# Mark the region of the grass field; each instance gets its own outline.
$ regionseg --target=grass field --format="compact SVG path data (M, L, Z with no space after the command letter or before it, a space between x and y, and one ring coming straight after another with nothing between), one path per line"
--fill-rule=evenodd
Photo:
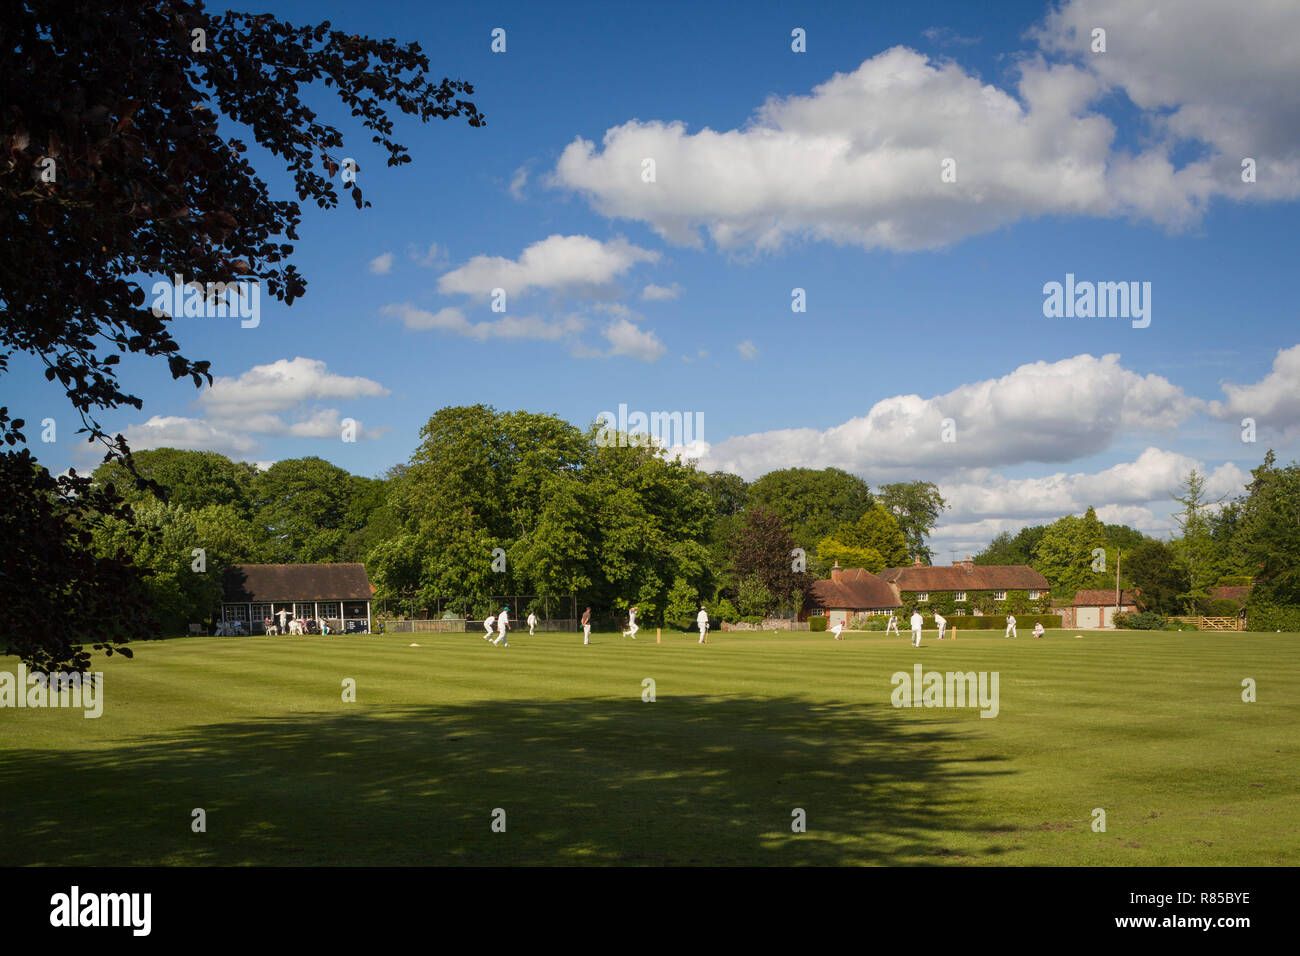
M514 635L510 649L488 647L478 636L198 638L135 644L135 660L94 658L105 675L103 716L88 720L75 710L0 709L0 864L89 865L182 864L746 864L1293 865L1300 860L1300 644L1295 633L1050 632L1044 640L971 633L913 650L906 637L714 634L708 647L676 633L657 646L652 629L637 640L599 633L586 648L577 635ZM1000 675L1000 714L985 720L977 709L893 707L891 675L920 661L928 670L995 671ZM1242 679L1257 681L1258 702L1242 702ZM791 832L793 809L806 811L807 833ZM191 830L192 809L206 810L206 833ZM344 678L356 680L356 703L342 701ZM1093 808L1106 810L1106 832L1093 832ZM506 832L492 832L494 809L505 810ZM655 680L655 702L642 701L644 678Z

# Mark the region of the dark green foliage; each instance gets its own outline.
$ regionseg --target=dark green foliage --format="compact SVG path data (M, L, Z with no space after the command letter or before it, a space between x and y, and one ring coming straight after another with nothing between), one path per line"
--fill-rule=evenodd
M828 618L824 615L811 615L808 620L810 627L810 632L823 632L827 631Z
M1160 630L1165 628L1168 622L1166 616L1152 612L1142 612L1134 614L1121 613L1114 615L1113 622L1117 628L1147 630Z

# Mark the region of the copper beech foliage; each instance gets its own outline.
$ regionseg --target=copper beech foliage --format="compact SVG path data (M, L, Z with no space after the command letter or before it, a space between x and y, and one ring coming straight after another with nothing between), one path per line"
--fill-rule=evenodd
M395 167L411 161L406 149L393 140L393 109L422 120L462 118L474 128L485 124L466 81L428 80L429 61L417 44L367 38L320 26L295 26L266 15L209 12L202 3L176 0L110 5L84 0L26 0L7 5L0 26L0 241L0 377L15 352L45 363L47 379L59 382L85 426L78 432L107 446L106 458L130 456L122 436L109 436L96 420L98 410L143 406L117 374L122 353L165 358L172 378L211 383L210 363L184 356L166 317L152 314L142 282L178 274L203 285L257 279L263 292L289 305L306 291L306 281L289 262L301 217L299 200L330 209L338 205L343 136L302 100L309 86L332 89ZM293 177L297 199L273 198L247 157L249 139L283 162ZM22 444L22 422L0 414L0 443ZM6 596L36 583L20 575L0 580ZM355 179L344 186L359 209L368 205ZM31 465L29 459L5 465L12 475ZM63 498L79 493L58 479ZM51 493L24 486L19 493Z

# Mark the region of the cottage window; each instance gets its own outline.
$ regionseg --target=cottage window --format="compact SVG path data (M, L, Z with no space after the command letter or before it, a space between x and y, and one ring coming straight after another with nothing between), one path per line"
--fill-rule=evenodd
M965 591L959 591L955 593L954 601L958 603L963 603L967 601L967 596Z
M1027 593L1030 600L1038 600L1041 596L1042 591L1036 590L1031 590Z
M1001 601L1006 600L1007 596L1007 592L1004 590L994 591L994 600Z
M929 602L929 592L919 592L917 598L918 602Z

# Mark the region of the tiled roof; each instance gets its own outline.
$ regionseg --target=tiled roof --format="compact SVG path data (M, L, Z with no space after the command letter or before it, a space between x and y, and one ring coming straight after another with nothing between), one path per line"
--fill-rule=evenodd
M1115 606L1115 589L1111 589L1089 590L1076 590L1073 606ZM1121 592L1120 606L1132 606L1137 604L1137 591L1125 589Z
M829 580L813 581L812 588L816 606L828 609L845 609L854 610L895 608L901 606L892 589L877 576L861 568L842 569L839 581Z
M974 591L997 590L1048 590L1049 584L1046 578L1029 566L914 566L884 569L879 576L888 583L895 584L902 591Z
M228 602L251 602L255 603L330 600L371 600L373 593L363 564L356 563L322 564L233 565L227 568L223 580L224 600Z
M1211 588L1209 592L1211 599L1217 599L1230 600L1244 605L1248 599L1253 586L1223 586Z

